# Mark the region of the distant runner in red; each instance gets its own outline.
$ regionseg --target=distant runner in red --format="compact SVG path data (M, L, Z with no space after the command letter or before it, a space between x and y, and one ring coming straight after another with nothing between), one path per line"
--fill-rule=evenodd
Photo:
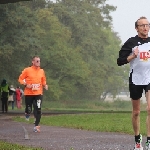
M41 105L42 101L43 89L44 87L47 91L48 90L48 86L46 83L46 79L44 70L40 68L40 59L38 56L34 56L32 60L32 66L24 69L19 77L18 81L22 84L25 85L24 93L25 97L25 106L26 106L25 110L25 114L26 120L29 120L30 113L32 112L32 104L34 108L33 114L34 112L35 122L34 132L40 132L40 127L39 125L41 117Z
M21 93L19 87L17 87L16 90L16 100L17 108L20 109L21 107L21 102L20 104L21 100Z

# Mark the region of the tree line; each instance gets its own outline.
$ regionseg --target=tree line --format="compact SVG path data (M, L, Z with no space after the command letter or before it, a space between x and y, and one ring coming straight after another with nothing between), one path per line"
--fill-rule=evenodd
M0 79L6 78L10 84L18 84L17 80L19 75L23 69L23 68L31 65L31 59L35 54L41 57L41 67L45 70L49 87L49 91L45 92L46 98L50 100L69 99L97 99L104 100L106 93L111 93L115 96L120 90L126 89L127 74L128 66L120 67L116 66L116 61L121 44L121 41L117 33L113 30L111 12L116 10L115 6L108 5L105 0L55 0L57 2L41 0L34 0L32 1L22 2L0 5L0 51L0 73Z

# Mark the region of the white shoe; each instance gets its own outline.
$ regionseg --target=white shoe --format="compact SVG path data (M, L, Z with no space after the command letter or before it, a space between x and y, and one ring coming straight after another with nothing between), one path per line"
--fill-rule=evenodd
M140 138L138 142L136 142L133 150L143 150L142 143L142 135L140 133Z
M135 143L135 146L133 150L143 150L143 148L141 144L139 143ZM150 150L150 149L146 149L146 150Z
M148 142L145 143L145 148L146 150L150 150L150 143Z
M34 132L40 132L40 126L35 126L34 128Z

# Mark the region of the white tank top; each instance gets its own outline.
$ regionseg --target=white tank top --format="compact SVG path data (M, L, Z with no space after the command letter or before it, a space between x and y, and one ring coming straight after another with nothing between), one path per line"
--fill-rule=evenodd
M136 85L148 85L150 82L150 41L149 43L145 43L141 45L138 46L139 52L138 56L130 62L130 74L132 71L132 82ZM136 47L135 47L131 50L133 51Z

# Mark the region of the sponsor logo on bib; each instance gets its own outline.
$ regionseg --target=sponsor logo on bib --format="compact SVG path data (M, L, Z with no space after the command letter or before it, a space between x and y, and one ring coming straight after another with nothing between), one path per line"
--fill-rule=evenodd
M143 61L148 61L148 60L150 57L150 52L149 51L147 52L140 52L140 60Z
M40 88L40 84L32 84L32 90L39 90Z

